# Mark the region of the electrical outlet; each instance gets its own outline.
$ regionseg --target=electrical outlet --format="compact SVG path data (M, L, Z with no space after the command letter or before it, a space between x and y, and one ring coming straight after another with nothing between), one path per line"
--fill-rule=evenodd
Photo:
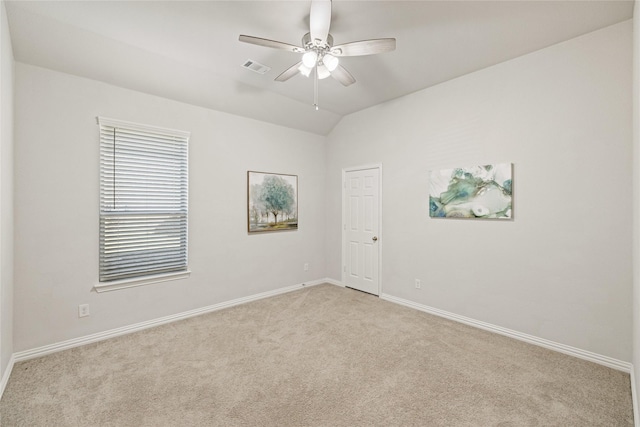
M421 289L421 280L419 279L415 279L415 288L417 289Z
M308 271L309 269L309 263L304 263L304 267L303 265L304 271Z
M89 304L82 304L78 306L78 317L86 317L90 315L89 306Z

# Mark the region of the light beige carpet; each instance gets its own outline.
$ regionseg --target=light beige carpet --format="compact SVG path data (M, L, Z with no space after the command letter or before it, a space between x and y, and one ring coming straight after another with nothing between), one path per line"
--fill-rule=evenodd
M482 426L632 426L632 414L629 375L608 368L396 305L366 294L329 285L321 285L16 364L0 406L2 426Z

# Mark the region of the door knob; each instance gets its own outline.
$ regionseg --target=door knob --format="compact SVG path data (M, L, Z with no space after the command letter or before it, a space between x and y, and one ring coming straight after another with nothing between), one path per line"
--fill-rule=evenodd
M372 239L374 242L378 240L377 236L373 236Z

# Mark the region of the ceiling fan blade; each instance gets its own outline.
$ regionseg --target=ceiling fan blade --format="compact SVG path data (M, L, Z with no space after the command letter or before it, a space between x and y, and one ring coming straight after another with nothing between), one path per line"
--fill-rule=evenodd
M300 61L289 68L283 72L277 77L276 77L275 81L283 82L293 77L299 73L300 73L299 67L302 65L302 62Z
M312 44L322 46L326 43L329 32L331 19L331 0L312 0L310 12L310 33Z
M239 41L260 46L272 48L285 50L296 53L304 53L305 49L297 46L277 41L256 37L244 35L239 35Z
M396 46L396 38L384 38L382 39L375 39L352 42L332 47L330 53L335 56L359 56L383 53L395 50Z
M344 86L348 86L356 82L355 78L342 66L338 65L334 70L330 72L332 77L338 81Z

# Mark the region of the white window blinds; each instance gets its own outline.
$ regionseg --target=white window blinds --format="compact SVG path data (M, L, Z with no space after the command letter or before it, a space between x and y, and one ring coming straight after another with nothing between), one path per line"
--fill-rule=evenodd
M189 132L169 130L98 117L100 132L100 196L99 281L105 282L187 270L188 157Z

